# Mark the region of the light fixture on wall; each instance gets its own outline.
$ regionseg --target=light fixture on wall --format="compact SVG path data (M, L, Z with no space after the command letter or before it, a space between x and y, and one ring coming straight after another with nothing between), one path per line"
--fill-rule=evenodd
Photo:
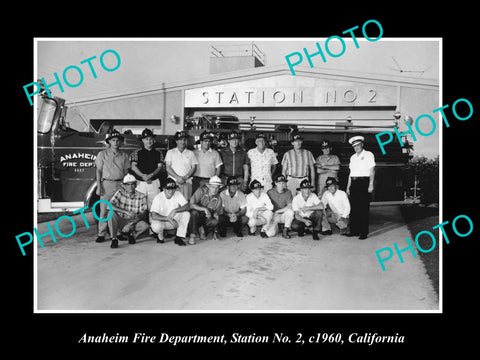
M256 130L255 119L257 117L253 116L250 116L250 129L252 130Z
M414 121L412 117L408 115L406 115L404 119L405 123L407 123L407 122L411 125L412 125Z
M173 114L170 118L171 122L175 124L178 124L180 120L180 118L178 116L174 115Z
M393 115L393 116L395 120L394 121L394 125L398 127L398 122L401 117L401 113L399 111L395 111Z

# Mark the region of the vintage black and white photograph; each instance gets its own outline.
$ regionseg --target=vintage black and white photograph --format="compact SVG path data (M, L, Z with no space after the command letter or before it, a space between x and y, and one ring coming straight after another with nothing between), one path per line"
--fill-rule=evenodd
M17 239L21 251L34 252L35 312L208 312L334 312L407 312L438 313L442 311L442 231L432 228L441 223L442 159L442 110L442 38L383 38L377 24L371 23L341 37L319 38L35 38L35 79L25 86L25 106L32 106L35 114L34 211L36 234L31 245L27 234ZM444 109L450 120L468 117L470 102L461 100Z

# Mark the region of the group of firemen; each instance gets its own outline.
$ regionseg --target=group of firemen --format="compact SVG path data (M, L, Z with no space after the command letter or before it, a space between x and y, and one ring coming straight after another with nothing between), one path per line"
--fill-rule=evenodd
M266 135L259 133L255 138L255 147L247 151L240 146L240 134L234 130L228 134L228 146L218 150L212 148L212 133L205 131L200 136L200 147L192 151L186 147L189 135L184 131L177 131L174 136L177 147L169 149L164 157L162 153L154 148L155 136L150 129L145 129L139 136L142 146L129 155L120 149L124 138L116 129L106 135L106 149L99 152L95 161L96 165L97 195L108 202L100 202L100 219L106 219L111 211L108 221L98 222L98 236L95 242L104 242L109 231L112 248L118 248L119 240L134 244L140 235L148 231L160 243L164 243L166 233L175 234L175 243L180 246L195 245L197 238L205 240L210 232L214 241L227 236L227 228L232 226L234 235L242 237L245 226L249 235L255 235L258 226L262 238L280 235L289 240L294 232L300 237L307 233L312 234L313 240L319 240L319 235L332 235L332 229L346 236L357 236L362 240L368 238L370 195L373 190L375 171L375 159L373 154L363 148L364 138L357 135L349 139L355 153L350 157L348 184L345 192L338 188L339 157L331 153L332 148L328 140L322 141L322 154L316 160L309 150L302 148L303 139L300 133L293 133L291 139L292 149L285 153L281 162L281 174L275 171L279 163L273 150L267 147ZM166 171L168 178L161 184L161 171Z

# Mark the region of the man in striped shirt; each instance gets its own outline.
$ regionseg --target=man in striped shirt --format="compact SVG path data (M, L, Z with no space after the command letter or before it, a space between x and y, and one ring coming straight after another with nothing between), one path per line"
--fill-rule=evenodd
M300 134L294 134L291 141L293 148L285 153L282 160L282 173L287 179L287 186L294 197L297 189L302 181L310 178L310 183L315 184L315 159L310 151L302 148L303 139Z

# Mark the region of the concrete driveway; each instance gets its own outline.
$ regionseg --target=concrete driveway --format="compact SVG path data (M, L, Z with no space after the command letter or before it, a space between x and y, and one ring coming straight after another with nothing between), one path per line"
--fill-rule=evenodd
M320 241L313 241L310 235L288 239L279 237L264 239L258 236L228 237L217 242L210 240L199 242L194 246L179 247L171 240L159 245L151 236L140 239L134 246L122 241L118 249L109 249L110 241L100 244L95 243L95 227L77 229L74 236L37 248L37 310L163 310L167 311L198 310L314 311L367 310L439 310L438 299L419 257L415 258L408 252L404 252L405 263L401 264L397 256L386 262L386 271L382 271L374 251L397 242L401 249L410 235L397 206L380 206L371 208L371 232L369 238L363 241L338 235L321 236Z

